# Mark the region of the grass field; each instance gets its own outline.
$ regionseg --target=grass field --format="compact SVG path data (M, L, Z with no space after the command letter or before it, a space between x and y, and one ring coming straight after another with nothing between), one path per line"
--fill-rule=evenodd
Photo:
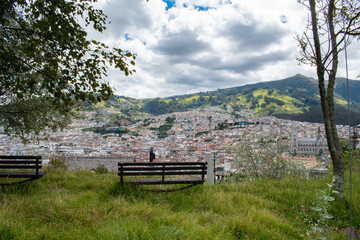
M307 216L316 221L317 217L311 207L319 189L327 189L327 183L331 183L331 176L315 180L311 180L289 177L279 180L261 179L239 183L226 183L213 186L201 185L184 190L166 193L146 191L143 187L120 186L118 177L113 173L101 174L83 171L75 172L47 169L47 175L36 181L0 190L0 239L312 239L305 234L311 225L303 219ZM334 201L329 209L334 218L329 221L328 239L346 239L340 230L349 225L349 185L347 181L346 188L345 204L338 200ZM358 168L354 174L354 225L358 230L360 225L359 209L360 195L360 177Z

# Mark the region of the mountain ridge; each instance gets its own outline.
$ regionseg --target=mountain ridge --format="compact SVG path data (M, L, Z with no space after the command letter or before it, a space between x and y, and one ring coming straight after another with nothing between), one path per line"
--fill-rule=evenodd
M179 112L212 106L219 106L235 114L242 109L253 109L258 116L275 116L288 119L302 119L303 121L318 122L322 122L322 117L319 97L317 80L297 73L296 75L283 79L250 84L242 86L189 94L160 98L137 99L123 96L114 96L107 102L100 105L97 109L108 108L119 111L117 118L132 121L146 117L150 115L157 115L175 112ZM347 109L347 91L346 84L347 80L343 78L338 78L336 82L334 98L337 114L343 118L337 122L340 124L345 124L343 117ZM350 90L351 112L354 121L360 121L360 94L355 94L360 92L360 81L354 80L349 80Z

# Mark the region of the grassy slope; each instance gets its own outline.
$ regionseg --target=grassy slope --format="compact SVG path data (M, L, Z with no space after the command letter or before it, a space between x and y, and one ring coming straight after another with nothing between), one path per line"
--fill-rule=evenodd
M43 178L30 183L0 191L0 239L69 239L306 239L306 224L303 220L305 215L313 212L310 208L315 196L317 189L326 189L326 183L331 181L331 177L319 180L308 180L292 178L288 178L281 180L260 180L235 184L227 184L212 186L197 186L186 190L168 193L151 192L118 185L118 177L114 174L99 174L88 172L74 172L52 171L48 170L48 174ZM348 225L348 211L340 203L335 203L332 212L335 218L332 222L332 227L339 228ZM354 174L354 203L360 202L359 171ZM359 230L359 204L355 208L355 225ZM334 239L342 239L340 235Z
M254 109L256 113L268 114L272 112L276 111L276 113L291 113L298 114L303 113L303 112L302 108L295 106L294 103L296 103L299 105L303 105L305 106L302 102L292 97L282 94L281 94L276 90L278 89L271 89L272 91L273 92L269 93L269 89L259 89L261 90L257 90L253 91L253 95L255 98L259 98L258 103L256 108ZM283 105L279 105L275 103L266 104L266 107L260 107L262 106L260 105L265 103L264 97L269 97L280 101L283 102ZM308 106L307 109L305 110L308 110Z

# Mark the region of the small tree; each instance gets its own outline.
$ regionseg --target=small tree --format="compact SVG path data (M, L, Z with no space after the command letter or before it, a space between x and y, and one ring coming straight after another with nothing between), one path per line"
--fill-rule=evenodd
M334 173L334 189L343 195L344 189L344 163L342 155L342 149L339 140L335 121L334 94L335 80L338 68L339 54L345 46L349 45L354 37L360 35L360 2L357 0L299 0L310 12L310 17L307 28L302 35L298 35L297 39L299 43L300 53L298 59L301 63L305 63L317 66L318 84L327 141L333 165Z
M300 167L293 163L283 158L281 154L281 151L277 151L275 143L273 143L270 141L265 141L255 142L248 139L240 142L232 148L235 154L235 161L236 167L242 177L250 179L263 178L280 178L286 175L302 175L302 171Z
M0 124L5 127L5 131L14 133L24 139L31 134L37 135L46 128L55 129L64 127L69 121L72 108L84 102L95 103L107 99L113 94L113 90L109 83L104 80L107 75L108 67L113 66L124 72L126 76L134 72L128 67L135 64L135 56L131 53L118 48L110 48L103 43L92 39L88 39L86 29L91 26L95 31L102 32L106 29L107 18L102 11L92 6L98 0L1 0L0 5Z

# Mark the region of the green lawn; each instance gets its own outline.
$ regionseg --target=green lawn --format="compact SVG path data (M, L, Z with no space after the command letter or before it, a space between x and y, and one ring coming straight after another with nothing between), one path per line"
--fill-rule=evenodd
M318 180L309 180L290 177L280 180L270 180L262 179L240 183L229 183L212 186L200 185L185 190L166 193L162 192L153 192L128 186L120 186L118 177L113 173L99 174L85 171L73 172L48 169L47 175L36 181L0 190L0 239L310 239L306 234L309 224L304 219L306 215L313 216L314 211L310 208L318 189L327 189L327 183L331 182L331 176ZM338 200L332 203L330 211L334 218L330 222L330 239L345 239L337 230L349 225L349 190L347 181L345 205ZM354 175L354 203L360 203L360 178L357 171ZM354 204L354 225L360 230L359 205Z

